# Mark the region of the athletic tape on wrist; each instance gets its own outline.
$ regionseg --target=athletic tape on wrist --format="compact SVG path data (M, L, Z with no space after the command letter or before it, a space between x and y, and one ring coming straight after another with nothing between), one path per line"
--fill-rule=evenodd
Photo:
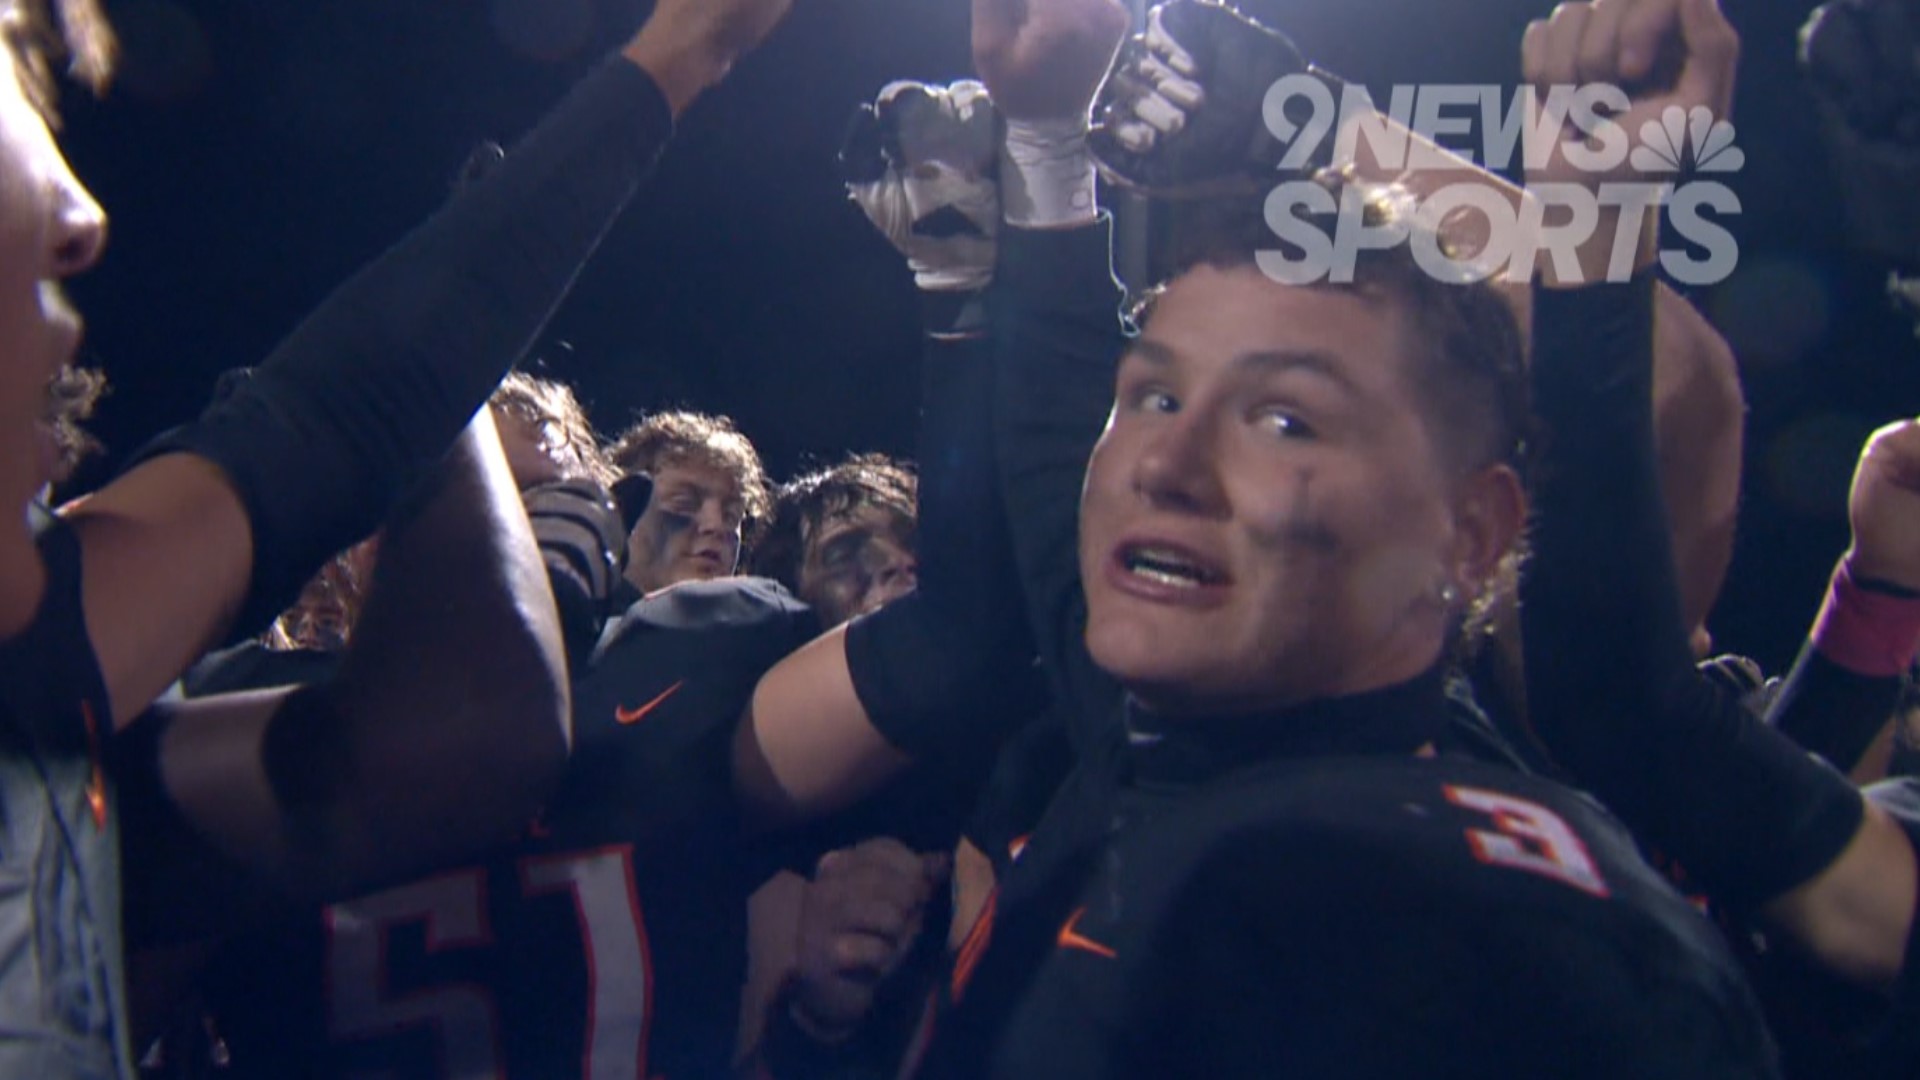
M1008 224L1025 228L1065 228L1091 224L1099 214L1096 199L1097 172L1087 139L1089 122L1084 117L1042 121L1008 120L1000 164L1003 217Z

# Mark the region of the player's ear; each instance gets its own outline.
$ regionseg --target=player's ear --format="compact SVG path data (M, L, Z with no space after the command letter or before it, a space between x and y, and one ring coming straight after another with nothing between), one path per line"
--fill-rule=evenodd
M1449 576L1463 595L1477 595L1497 575L1502 561L1521 539L1529 506L1517 472L1503 462L1477 471L1462 480L1454 499L1454 537L1449 559Z

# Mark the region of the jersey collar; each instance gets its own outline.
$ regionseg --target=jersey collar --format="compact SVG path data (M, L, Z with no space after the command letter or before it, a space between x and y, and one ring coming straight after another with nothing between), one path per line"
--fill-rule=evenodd
M1410 681L1365 693L1310 702L1275 711L1227 716L1170 718L1151 713L1129 697L1125 709L1127 744L1125 754L1133 777L1144 782L1180 785L1197 784L1243 767L1285 759L1363 756L1409 756L1440 743L1449 722L1443 670L1438 667Z

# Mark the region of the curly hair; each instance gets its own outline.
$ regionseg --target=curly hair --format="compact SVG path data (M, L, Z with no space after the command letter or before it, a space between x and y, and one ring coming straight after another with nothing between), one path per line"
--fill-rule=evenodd
M50 431L57 456L52 479L56 484L65 482L88 456L103 449L99 441L81 426L90 417L108 388L107 377L101 371L68 365L62 367L48 383L43 418Z
M911 463L901 462L878 453L854 454L838 464L799 476L780 486L774 494L770 518L750 561L751 573L774 579L797 593L807 542L825 522L868 506L880 508L910 528L917 518L918 477Z
M716 469L733 479L750 523L765 521L771 502L768 478L757 450L729 417L682 410L653 413L626 430L607 450L607 455L620 474L653 473L665 466L688 464Z
M58 128L58 82L55 65L64 64L68 75L97 94L103 93L111 80L119 52L117 39L97 0L0 0L0 26L6 27L16 58L23 92L51 127Z
M349 643L373 583L366 564L370 552L378 551L378 538L366 540L336 555L307 582L296 601L258 639L269 648L280 651L303 649L336 653Z
M602 448L586 412L570 387L565 384L516 371L507 376L489 399L490 405L533 426L544 437L557 438L557 445L549 448L560 451L563 469L568 479L586 479L610 488L619 475Z

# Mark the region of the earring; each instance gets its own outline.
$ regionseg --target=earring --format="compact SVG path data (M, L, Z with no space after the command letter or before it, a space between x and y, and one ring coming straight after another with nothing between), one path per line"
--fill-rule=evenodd
M1442 606L1451 608L1459 599L1459 592L1455 585L1448 583L1442 586L1439 591L1439 598Z

